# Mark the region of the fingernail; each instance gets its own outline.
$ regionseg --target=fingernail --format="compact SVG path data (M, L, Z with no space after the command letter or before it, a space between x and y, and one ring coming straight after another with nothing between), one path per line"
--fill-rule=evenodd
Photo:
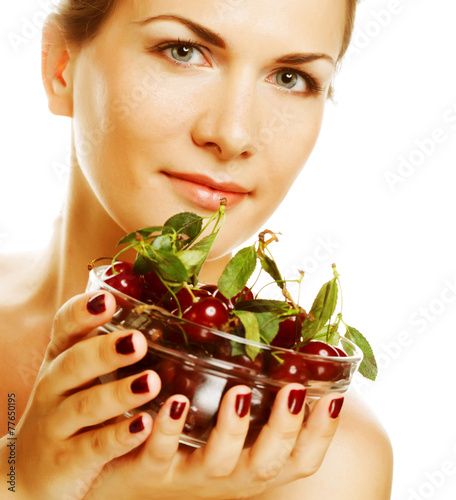
M306 394L306 389L297 389L295 390L291 390L289 394L288 403L288 407L291 414L296 415L300 413L302 409Z
M148 376L149 375L145 374L132 382L131 387L132 392L135 394L143 394L149 392L149 388L147 380Z
M130 335L120 338L117 340L115 346L117 353L124 355L126 355L131 354L135 352L135 350L132 339L133 335L134 334L130 334Z
M173 402L170 409L170 417L175 420L179 420L181 417L184 411L186 406L186 402L177 401L173 401Z
M335 419L338 417L343 405L344 400L343 396L342 398L334 399L331 403L329 407L329 413L331 418Z
M236 412L239 417L242 418L246 416L249 410L251 401L251 392L250 392L246 394L239 394L236 396L235 409Z
M129 429L132 434L138 433L144 430L144 425L143 420L141 415L140 417L136 419L130 424Z
M90 299L87 304L87 309L90 314L94 315L98 315L104 312L105 312L106 308L105 303L105 296L104 294L100 294Z

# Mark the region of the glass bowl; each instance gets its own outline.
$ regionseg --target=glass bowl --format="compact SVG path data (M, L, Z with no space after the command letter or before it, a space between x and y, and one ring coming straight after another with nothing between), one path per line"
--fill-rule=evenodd
M181 443L197 447L204 445L215 423L220 402L227 390L236 385L248 385L252 391L249 432L246 441L246 446L251 445L267 420L277 391L289 382L299 382L307 388L306 417L317 399L330 392L345 392L349 387L352 378L362 360L362 353L356 345L341 337L339 347L348 354L345 358L313 355L250 341L238 336L201 326L178 317L161 308L145 304L118 291L104 282L101 276L109 266L99 266L90 271L87 291L92 292L102 289L114 294L118 307L111 321L98 329L98 334L102 335L125 329L136 329L144 334L148 343L148 352L141 361L101 377L101 383L113 381L151 369L157 372L162 382L161 392L156 398L146 404L127 413L130 416L141 411L146 411L154 417L167 399L174 394L183 394L190 399L190 407L184 429L180 439ZM193 342L187 333L192 329L204 329L204 335L211 335L212 341L207 343Z

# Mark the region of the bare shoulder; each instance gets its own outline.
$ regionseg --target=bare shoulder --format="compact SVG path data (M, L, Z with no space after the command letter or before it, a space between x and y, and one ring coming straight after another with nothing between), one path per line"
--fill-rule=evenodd
M331 467L330 474L337 474L338 471L342 471L344 477L338 480L339 484L343 484L343 494L339 491L338 499L343 500L355 500L359 499L380 500L390 500L393 469L393 455L391 443L386 431L372 411L360 397L352 393L346 400L346 404L341 415L341 419L334 445L328 454L328 467ZM325 470L320 471L324 474Z
M389 500L391 496L393 461L392 447L388 436L385 430L371 410L356 394L351 393L346 397L340 419L340 423L335 437L321 467L317 473L308 478L296 481L286 486L278 488L256 498L263 500L270 500L279 498L283 500L320 500L334 498L341 500Z

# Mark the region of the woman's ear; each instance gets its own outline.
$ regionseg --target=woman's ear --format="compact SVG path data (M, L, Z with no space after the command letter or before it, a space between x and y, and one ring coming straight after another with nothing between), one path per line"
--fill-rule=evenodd
M58 115L72 117L73 113L73 91L70 55L64 36L55 16L51 14L46 20L43 27L42 42L42 77L45 90L47 95L49 108L52 113Z

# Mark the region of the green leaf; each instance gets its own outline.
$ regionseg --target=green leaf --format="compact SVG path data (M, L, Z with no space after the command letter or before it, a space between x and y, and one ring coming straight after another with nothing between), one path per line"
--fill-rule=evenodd
M136 259L133 266L133 272L136 274L140 275L144 275L148 273L153 270L154 265L153 263L150 259L143 257L139 252L136 257Z
M232 298L242 291L256 267L256 261L257 255L255 245L254 245L240 249L236 254L228 263L218 281L218 287L221 293L228 299Z
M314 319L307 318L303 321L302 328L302 332L303 342L310 340L314 337L331 318L334 312L337 303L338 289L336 278L333 278L322 286L315 299L309 313Z
M156 237L152 243L151 247L155 249L158 251L171 252L172 250L172 240L170 235L168 234L164 234L166 235L161 235Z
M192 246L189 250L196 250L206 252L204 253L209 254L218 233L218 232L211 234L201 239Z
M163 226L152 226L150 227L146 227L130 233L123 237L116 245L130 244L138 241L138 234L144 239L148 237L153 233L158 232L171 232Z
M316 332L312 338L312 340L317 340L326 341L326 340L328 336L328 331L329 327L328 325L324 325L320 330Z
M360 373L365 377L373 381L377 378L378 370L377 365L373 351L369 343L365 337L356 329L347 325L346 326L346 330L345 337L353 342L360 348L363 353L364 357L359 368Z
M320 340L331 345L338 346L339 342L340 335L338 331L338 321L330 325L324 325L319 331L314 334L313 340Z
M151 260L155 261L154 269L164 280L168 281L181 282L188 281L189 277L186 268L179 258L175 254L164 251L158 251L150 247L149 249Z
M197 252L201 254L201 258L198 264L194 267L191 278L193 285L197 285L198 280L198 276L200 272L202 267L207 259L218 232L209 235L203 238L198 241L189 249L185 249L182 253L189 252Z
M235 311L235 314L239 319L244 327L245 331L245 338L250 341L260 342L260 327L257 318L256 314L246 311ZM245 349L248 356L254 361L256 357L260 351L259 347L249 345L245 345Z
M231 356L241 355L245 355L246 353L244 348L246 346L240 342L230 341L231 349Z
M186 242L187 245L191 243L200 233L202 228L202 217L194 213L188 212L183 212L173 216L165 222L165 226L171 227L178 233L185 234L189 237L189 241Z
M253 300L246 300L237 302L235 306L235 310L243 310L255 312L270 312L278 314L282 314L290 311L291 307L288 303L282 300L255 299Z
M260 258L261 266L275 281L280 288L283 289L284 285L283 279L281 274L275 261L268 256L262 253L259 258Z
M206 252L198 250L189 249L177 253L176 255L180 260L183 264L187 271L188 275L190 278L197 273L204 263L207 257Z
M261 341L265 342L270 344L277 334L279 329L279 324L281 320L280 316L276 313L272 312L263 312L259 313L253 313L255 316L259 325L260 331L260 335Z

